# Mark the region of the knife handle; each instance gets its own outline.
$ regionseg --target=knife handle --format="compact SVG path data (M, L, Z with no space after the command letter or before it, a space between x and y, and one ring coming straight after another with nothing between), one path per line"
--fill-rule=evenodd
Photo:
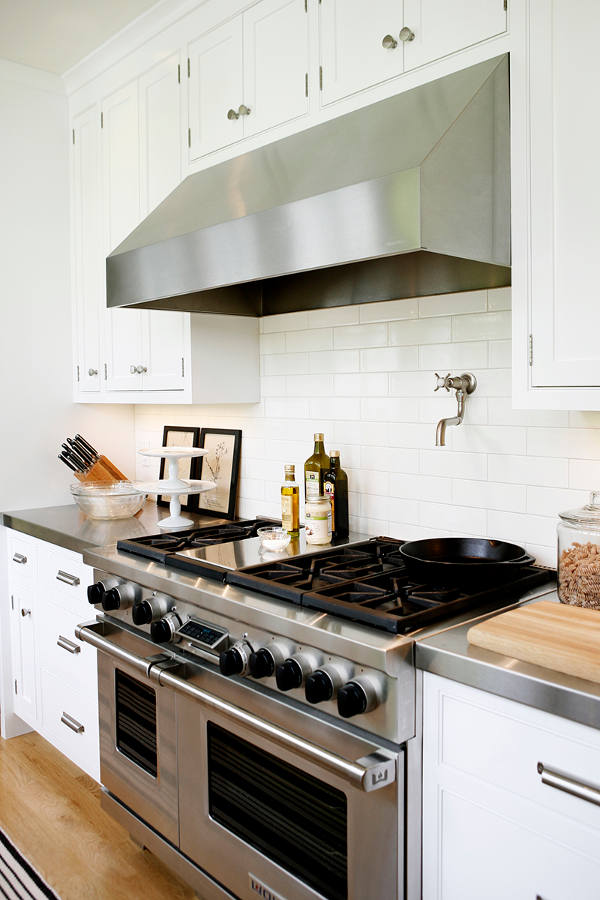
M96 449L79 434L75 434L75 440L81 443L94 457L94 458L98 459L100 455Z

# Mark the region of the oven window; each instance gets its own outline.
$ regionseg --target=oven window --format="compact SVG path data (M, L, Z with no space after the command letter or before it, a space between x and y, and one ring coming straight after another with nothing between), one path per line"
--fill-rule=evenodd
M119 751L155 778L157 774L157 738L156 715L156 698L155 691L117 669L115 673L116 717L116 746Z
M215 725L208 722L207 742L208 746L209 801L210 814L215 820L330 900L344 900L347 896L347 801L344 793Z

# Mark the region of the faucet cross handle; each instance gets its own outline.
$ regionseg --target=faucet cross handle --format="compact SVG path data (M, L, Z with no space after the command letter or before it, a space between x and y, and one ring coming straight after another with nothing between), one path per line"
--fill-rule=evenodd
M441 388L445 388L449 393L450 389L450 372L445 376L441 376L437 373L435 373L436 382L436 386L434 392L438 391Z

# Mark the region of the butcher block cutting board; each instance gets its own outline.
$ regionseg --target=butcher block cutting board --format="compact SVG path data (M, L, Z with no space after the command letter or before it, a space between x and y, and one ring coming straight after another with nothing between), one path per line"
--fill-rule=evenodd
M600 683L600 611L548 601L539 601L501 614L480 623L470 628L467 635L469 643L501 654L595 682Z

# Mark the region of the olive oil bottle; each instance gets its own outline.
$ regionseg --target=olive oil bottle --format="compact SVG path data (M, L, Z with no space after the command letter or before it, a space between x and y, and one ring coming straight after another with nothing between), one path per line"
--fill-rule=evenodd
M309 501L317 498L323 494L323 479L324 473L329 469L329 458L325 451L324 444L324 437L323 433L314 433L314 452L306 461L304 465L305 489L305 500Z
M295 465L285 465L284 469L285 473L285 480L281 488L282 520L282 526L287 532L293 536L299 535L299 495L300 491L299 486L295 480Z
M330 456L330 467L324 475L324 493L331 499L332 517L332 535L334 539L347 537L349 532L348 487L348 480L346 472L340 468L340 450L333 450Z

